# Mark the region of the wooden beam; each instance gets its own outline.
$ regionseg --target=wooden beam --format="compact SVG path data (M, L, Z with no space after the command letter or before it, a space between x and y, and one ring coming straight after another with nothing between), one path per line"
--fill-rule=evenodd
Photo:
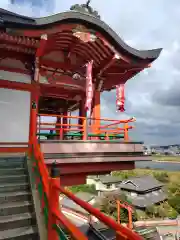
M13 44L17 45L17 44L22 46L35 48L37 47L39 40L34 39L25 37L23 36L13 35L15 36L11 35L10 35L4 32L1 32L0 35L0 41L3 42L8 42L9 44Z
M75 64L73 65L69 63L61 62L56 62L51 60L43 59L41 61L41 66L49 67L50 68L59 69L71 71L75 71L81 68L82 67L78 64Z
M99 78L114 62L118 59L120 59L119 55L115 54L113 54L115 55L103 61L98 69L95 70L93 78Z
M32 92L34 89L32 85L30 84L22 83L13 81L5 80L0 79L0 88L14 89L16 90L27 91Z
M25 53L19 52L17 55L17 52L8 50L7 52L7 49L1 49L0 56L6 58L10 58L22 61L23 63L27 61L31 62L34 58L34 56L28 55Z
M69 86L69 88L74 88L79 89L83 91L85 91L85 81L75 81L71 76L63 75L53 75L52 73L52 76L48 76L43 72L41 72L41 76L43 76L47 77L47 80L51 86L63 86L61 85L65 86Z
M40 84L40 87L41 95L45 96L54 97L56 94L56 97L61 97L61 96L65 98L66 98L66 95L69 99L73 99L76 97L74 96L80 95L82 96L84 92L80 92L79 89L73 91L71 90L65 89L61 86L52 86L45 84Z

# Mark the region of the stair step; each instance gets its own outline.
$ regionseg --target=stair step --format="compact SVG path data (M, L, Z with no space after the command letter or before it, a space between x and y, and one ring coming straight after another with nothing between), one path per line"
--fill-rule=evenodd
M15 162L11 161L13 162L7 161L3 161L5 162L0 162L0 169L4 169L15 168L24 168L26 164L27 163L23 162L13 161Z
M13 192L17 191L21 191L28 190L29 188L29 184L27 183L3 183L5 184L0 184L0 193Z
M11 202L0 204L0 216L4 216L18 214L28 212L33 212L33 206L31 201L24 201L20 202Z
M24 162L26 160L25 157L10 157L6 156L8 157L3 156L5 157L0 157L0 163L4 161L11 161L9 162L15 161L13 162L17 161L21 162L19 161Z
M8 192L0 193L0 204L8 202L24 201L27 201L31 199L31 195L30 191L17 191L13 192Z
M15 214L15 215L4 216L0 216L0 231L5 230L17 228L28 226L31 226L36 224L36 218L35 213L30 213L26 212L28 213Z
M27 173L27 170L24 168L3 168L1 169L0 167L0 176L7 175L22 175Z
M36 226L27 226L29 227L24 227L6 230L4 231L0 231L0 240L7 240L5 239L10 240L37 240L39 239L38 235L38 231Z
M22 183L21 182L23 183L28 182L28 175L24 174L22 175L6 175L0 176L0 185L3 183L12 183L10 182L16 183L14 182L18 183Z

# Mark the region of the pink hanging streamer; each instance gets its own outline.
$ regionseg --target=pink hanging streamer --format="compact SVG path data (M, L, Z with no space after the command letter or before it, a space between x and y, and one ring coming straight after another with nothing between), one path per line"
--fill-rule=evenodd
M91 110L92 101L93 97L93 87L92 76L92 72L93 60L91 61L90 62L86 64L86 100L85 107L86 111Z
M116 88L116 103L117 111L124 112L125 110L124 106L125 102L124 86L124 84L119 84L121 85L117 85Z

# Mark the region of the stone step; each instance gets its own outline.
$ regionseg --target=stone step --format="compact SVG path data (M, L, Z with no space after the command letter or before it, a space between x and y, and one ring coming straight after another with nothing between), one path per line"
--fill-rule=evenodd
M6 162L4 161L9 162L25 162L26 158L25 160L25 157L17 157L19 156L15 157L10 157L6 156L8 157L0 157L0 164L2 162Z
M0 176L0 185L4 183L24 183L28 182L28 175L26 174L22 174L24 175L6 175Z
M24 168L0 168L0 176L7 175L22 175L27 173L27 170Z
M0 204L8 202L26 201L32 200L31 199L31 195L30 191L17 191L13 192L8 192L0 193Z
M0 185L0 193L12 192L19 191L29 190L29 183L25 182L27 183L5 183Z
M17 228L14 229L2 231L0 231L0 240L37 240L39 239L37 227L35 226L29 226L25 227Z
M31 201L22 201L20 202L9 202L1 204L0 205L0 216L4 216L18 214L27 212L31 212L35 211L33 209L33 205Z
M36 224L36 222L35 213L31 213L27 212L25 213L17 214L13 215L3 216L0 217L0 231L11 229L24 227L28 226L32 226Z
M16 169L17 168L23 168L27 165L26 164L23 160L23 162L19 161L21 162L15 161L4 161L0 162L0 169L12 168Z

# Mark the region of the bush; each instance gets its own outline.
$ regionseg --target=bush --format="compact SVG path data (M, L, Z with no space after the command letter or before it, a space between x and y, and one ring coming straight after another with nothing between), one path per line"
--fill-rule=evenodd
M169 177L167 173L165 172L153 172L153 176L159 181L165 183L169 182Z
M95 185L91 184L93 185L83 184L85 185L80 185L69 187L70 191L74 192L72 193L82 192L86 192L94 194L96 194L96 190Z
M179 213L180 213L180 203L179 205L180 201L180 196L179 195L175 195L177 196L170 197L168 200L169 205L173 208Z
M146 207L145 212L147 216L151 218L155 217L156 213L156 207L154 205Z
M119 171L121 172L117 171L112 173L113 176L117 176L121 177L122 181L124 179L130 178L128 177L133 177L137 176L137 173L133 170L126 170L122 171Z
M171 208L168 212L168 218L171 219L176 219L178 215L178 214L175 209Z
M102 198L98 206L95 207L97 207L103 212L108 215L116 219L116 220L118 219L117 206L117 201L120 200L121 200L121 203L126 202L128 202L128 200L126 196L122 193L121 192L117 193L114 193L108 194ZM128 221L128 211L126 209L122 208L120 208L120 218L121 222L127 223ZM135 211L132 215L133 221L135 221L137 220L137 216Z

